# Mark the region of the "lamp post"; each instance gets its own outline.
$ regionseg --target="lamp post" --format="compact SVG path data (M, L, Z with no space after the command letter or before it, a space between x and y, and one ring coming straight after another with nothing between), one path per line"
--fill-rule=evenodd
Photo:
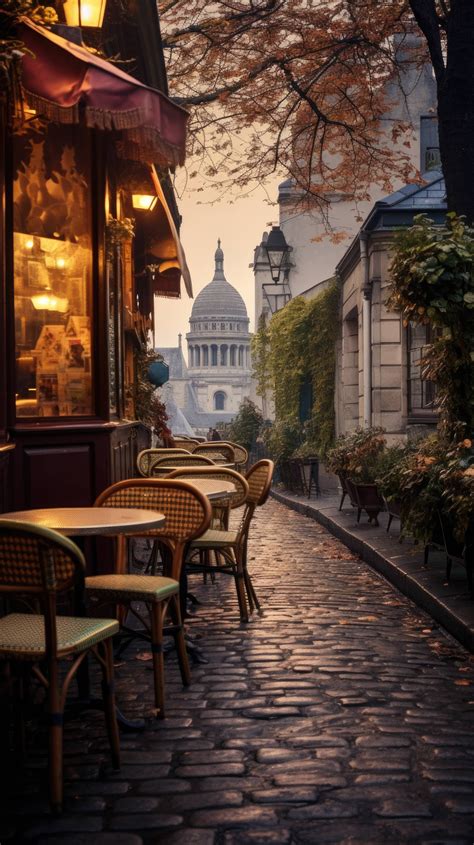
M284 234L278 225L272 227L264 246L268 259L272 279L277 285L280 281L281 271L287 266L287 258L291 250L286 241Z

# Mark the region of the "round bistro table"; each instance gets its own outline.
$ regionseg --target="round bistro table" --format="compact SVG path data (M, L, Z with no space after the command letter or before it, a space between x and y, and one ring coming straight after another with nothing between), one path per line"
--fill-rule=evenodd
M163 514L145 509L130 508L82 507L54 508L35 509L5 513L0 518L10 520L27 523L37 526L55 530L66 536L79 537L95 535L114 535L134 530L150 530L162 527L166 521Z
M162 527L165 523L165 516L161 513L145 509L94 507L75 507L71 508L48 508L11 512L1 515L1 519L25 523L55 530L64 535L76 538L95 535L118 535L123 532L146 530L150 530ZM102 700L92 699L90 693L90 683L87 656L78 670L77 677L79 700L73 710L94 709L104 710ZM130 720L125 717L117 706L116 710L117 720L123 729L131 731L143 730L145 726L144 720ZM76 588L74 602L76 616L86 616L83 584L80 590Z

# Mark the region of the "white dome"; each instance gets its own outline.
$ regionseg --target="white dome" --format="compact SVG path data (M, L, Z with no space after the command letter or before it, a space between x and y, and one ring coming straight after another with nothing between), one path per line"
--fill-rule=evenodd
M215 272L212 281L201 290L194 302L191 313L190 322L197 320L209 319L213 318L220 319L248 320L248 315L245 303L239 292L226 280L223 269L224 254L220 246L220 240L218 240L218 247L215 253Z

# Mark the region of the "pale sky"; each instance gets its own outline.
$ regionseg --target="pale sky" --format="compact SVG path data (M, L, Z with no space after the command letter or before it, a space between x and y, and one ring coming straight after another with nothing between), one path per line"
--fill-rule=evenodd
M201 204L203 193L185 192L178 202L183 219L181 237L192 279L194 296L212 279L214 271L214 254L217 247L217 238L221 237L221 247L224 252L224 270L227 280L240 292L247 306L252 330L254 318L253 272L249 266L253 259L253 253L270 221L278 222L278 207L269 205L267 193L262 189L257 189L249 196L229 203L222 200L212 205ZM187 359L187 347L184 337L189 328L188 322L194 300L189 299L182 284L182 297L178 300L155 297L155 324L156 346L161 347L178 346L178 332L183 333L183 348ZM269 189L272 200L276 198L279 179L275 178L274 190Z

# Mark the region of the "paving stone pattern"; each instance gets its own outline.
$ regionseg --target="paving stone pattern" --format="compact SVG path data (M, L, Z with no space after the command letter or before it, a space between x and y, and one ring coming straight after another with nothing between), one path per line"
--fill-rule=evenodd
M45 754L36 747L20 780L10 774L0 832L0 841L109 845L139 845L146 842L173 845L262 845L348 843L352 845L420 843L470 845L474 840L474 659L446 635L431 620L317 524L271 500L259 514L251 538L251 570L265 611L246 626L239 625L233 581L221 575L214 585L193 577L191 587L202 602L187 626L210 662L192 666L193 685L183 691L172 654L167 658L167 720L153 720L150 663L131 649L116 668L118 701L129 716L150 715L145 732L122 734L123 761L120 772L112 772L101 713L88 713L65 727L65 813L55 820L47 812Z

